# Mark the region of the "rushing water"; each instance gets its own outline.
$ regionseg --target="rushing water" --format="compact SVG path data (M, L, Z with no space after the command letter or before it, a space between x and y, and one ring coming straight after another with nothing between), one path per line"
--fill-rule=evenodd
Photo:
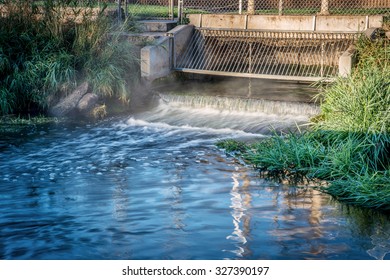
M217 99L176 96L163 90L156 104L146 111L89 125L60 125L42 126L32 133L3 140L0 158L0 259L7 259L390 259L390 219L382 214L344 206L334 201L328 196L308 188L294 188L259 178L254 170L241 164L214 146L216 140L230 138L251 140L266 137L269 125L279 128L286 128L305 121L316 109L311 105L303 103L301 89L281 84L295 94L298 103L291 102L282 96L280 103L255 100L249 105L240 99L227 99L219 94ZM255 113L253 107L256 102L260 111Z

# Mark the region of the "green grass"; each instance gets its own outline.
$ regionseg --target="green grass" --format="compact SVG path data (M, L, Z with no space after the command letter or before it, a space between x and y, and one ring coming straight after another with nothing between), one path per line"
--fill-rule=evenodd
M3 139L5 139L14 135L18 135L19 136L24 133L32 133L36 132L36 127L40 126L59 123L61 120L57 118L52 118L40 115L35 117L27 116L6 116L0 117L0 133Z
M134 18L148 19L149 18L167 18L169 14L169 10L167 5L160 5L162 6L154 5L145 5L133 4L129 4L128 7L129 15ZM177 7L174 7L174 17L178 17L178 12Z
M282 178L291 178L293 183L298 180L327 181L327 186L317 186L323 191L328 193L346 203L375 209L390 210L390 59L388 42L381 40L373 42L363 40L357 45L360 60L352 75L346 78L340 78L332 85L324 89L320 96L322 100L321 109L322 113L314 118L310 129L301 133L286 132L279 135L275 135L252 144L247 144L230 140L218 143L218 146L241 157L250 164L267 176L278 176Z
M340 200L352 204L370 208L390 210L390 184L389 180L390 170L389 165L390 137L383 141L383 146L372 140L375 136L360 135L353 133L342 133L331 131L308 131L301 134L289 133L279 136L274 136L253 144L246 144L231 140L218 143L219 147L244 159L247 163L252 165L264 176L272 178L287 179L293 184L310 181L315 182L319 180L328 182L327 187L318 187L323 191L332 195ZM377 150L381 150L382 156L376 156Z

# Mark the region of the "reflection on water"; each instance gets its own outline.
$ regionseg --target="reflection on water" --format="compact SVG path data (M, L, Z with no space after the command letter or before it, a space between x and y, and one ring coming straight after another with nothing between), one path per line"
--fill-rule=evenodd
M230 251L238 257L248 257L252 254L248 246L246 246L248 241L247 238L250 238L250 216L246 213L247 209L251 208L251 195L248 191L250 184L250 180L245 173L243 174L236 172L232 174L233 186L231 192L231 204L234 229L231 235L226 238L235 241L236 250ZM238 179L240 175L244 175L243 176L242 180L243 182L241 187Z
M380 259L383 260L390 251L390 227L388 224L384 225L382 224L378 224L375 229L374 233L371 236L371 241L374 246L374 247L366 251L372 257L376 259Z
M217 140L229 138L254 139L265 137L263 126L285 117L257 118L243 112L220 112L187 107L173 106L162 102L152 110L120 119L109 120L93 125L39 127L28 139L7 139L0 155L0 259L390 259L390 221L388 216L376 212L347 207L337 203L328 196L309 188L293 187L261 179L253 169L238 163L214 145ZM288 121L302 120L306 116L290 115ZM195 118L191 123L189 116Z
M232 173L231 210L233 228L232 233L226 237L234 242L235 249L228 251L240 259L266 258L277 259L295 259L299 255L299 259L361 259L358 253L351 253L350 241L355 238L359 247L368 254L363 259L369 258L380 259L389 259L390 247L390 220L388 216L368 210L357 209L340 205L329 197L313 189L307 188L297 188L282 186L269 186L262 189L260 193L254 190L251 180L247 173L242 171ZM270 203L266 205L256 206L260 199L263 203L266 196ZM264 238L264 246L259 246L259 241L266 236L272 236L272 240ZM361 239L359 239L366 235L367 241ZM275 250L278 254L272 255ZM263 223L258 225L260 219ZM259 251L260 247L264 252Z

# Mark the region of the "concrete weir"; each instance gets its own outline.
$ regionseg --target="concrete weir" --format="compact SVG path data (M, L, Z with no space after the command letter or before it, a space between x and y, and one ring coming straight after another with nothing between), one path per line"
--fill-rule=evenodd
M383 16L291 16L255 15L199 14L192 14L187 16L191 24L177 26L166 33L153 44L141 49L141 74L143 78L150 81L167 76L174 71L202 74L304 81L310 82L321 80L329 80L339 76L348 76L355 62L355 54L354 43L362 33L370 37L382 26Z
M145 47L141 49L141 76L147 80L152 81L159 78L165 77L173 72L173 65L175 64L175 60L179 58L187 46L192 35L194 27L193 25L180 25L167 32L164 36L156 40L154 44Z

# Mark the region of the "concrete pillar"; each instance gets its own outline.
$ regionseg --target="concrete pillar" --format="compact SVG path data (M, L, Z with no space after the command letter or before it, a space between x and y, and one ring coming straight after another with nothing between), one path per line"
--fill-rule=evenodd
M352 45L340 56L339 61L339 76L344 77L346 77L350 75L354 66L356 63L356 50L355 46Z
M150 81L167 76L172 73L175 62L182 54L187 47L193 33L194 25L180 25L169 31L166 36L156 41L154 45L147 46L141 49L141 77L148 81Z
M169 45L169 37L165 37L158 40L155 45L147 46L141 49L141 77L147 80L152 81L159 78L169 75L171 72L171 63Z
M167 33L168 36L173 39L173 46L172 44L173 49L172 50L171 49L173 66L176 66L176 61L181 59L182 55L188 46L194 31L194 26L192 25L179 25Z

